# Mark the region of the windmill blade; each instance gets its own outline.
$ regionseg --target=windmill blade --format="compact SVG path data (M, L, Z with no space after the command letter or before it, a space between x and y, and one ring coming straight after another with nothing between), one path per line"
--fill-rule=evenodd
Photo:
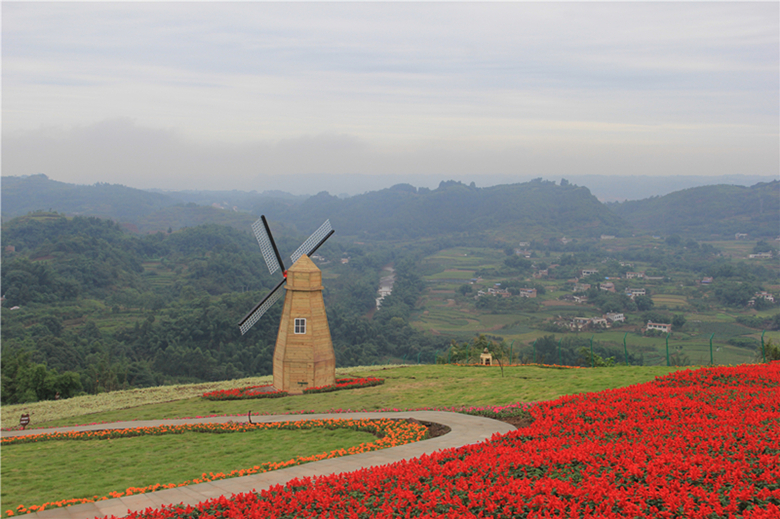
M310 255L335 232L332 228L329 220L327 220L291 255L292 262L294 263L303 255Z
M285 270L281 257L275 244L266 219L263 214L261 218L251 225L257 239L263 256L271 274L280 269L283 271Z
M239 327L243 336L256 322L257 322L278 299L282 297L283 291L279 289L286 283L286 279L284 277L268 295L245 316L239 323Z

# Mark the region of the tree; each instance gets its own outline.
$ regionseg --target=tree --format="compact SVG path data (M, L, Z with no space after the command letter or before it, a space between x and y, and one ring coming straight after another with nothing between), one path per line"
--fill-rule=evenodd
M773 248L771 246L767 241L762 239L757 242L753 249L753 253L755 254L767 252L773 252Z
M591 357L591 350L587 347L580 347L579 354L582 365L586 367L614 367L616 364L614 355L613 357L604 358L594 352Z
M642 295L634 297L634 302L636 305L638 311L647 311L652 309L654 305L654 302L650 296L640 296Z
M52 400L58 395L62 398L68 398L77 395L82 391L82 387L79 374L72 372L65 372L60 374L55 370L48 370L44 364L35 364L30 361L31 354L27 351L22 350L3 355L2 364L2 403L7 404Z
M681 314L675 314L671 322L673 329L677 330L678 331L684 326L686 322L686 318Z
M771 338L764 344L764 354L766 358L767 362L775 361L780 360L780 345L775 345Z

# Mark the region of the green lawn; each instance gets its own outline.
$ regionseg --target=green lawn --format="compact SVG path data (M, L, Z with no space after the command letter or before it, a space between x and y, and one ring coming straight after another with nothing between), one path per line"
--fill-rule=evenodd
M376 441L376 437L370 433L343 429L311 429L298 431L282 430L264 430L221 434L193 432L155 436L79 441L51 441L3 446L2 451L0 511L15 510L18 505L30 506L67 499L106 496L111 492L123 492L130 487L143 487L156 484L181 483L198 478L204 473L227 473L233 470L250 468L265 462L280 462Z
M651 380L674 369L665 367L620 367L596 369L552 369L530 366L516 366L505 368L503 379L499 367L486 368L448 365L421 365L374 371L351 371L351 376L374 376L386 379L385 385L353 390L278 398L216 402L197 398L189 398L166 403L148 405L84 415L44 423L43 426L70 425L97 422L170 418L214 415L258 413L276 414L300 411L326 412L332 409L373 410L467 405L506 404L522 401L526 402L553 399L563 395L621 387Z

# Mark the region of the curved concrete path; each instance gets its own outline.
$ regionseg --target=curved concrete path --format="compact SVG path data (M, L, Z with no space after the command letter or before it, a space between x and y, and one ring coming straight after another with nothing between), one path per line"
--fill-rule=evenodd
M324 414L252 416L252 423L338 418L413 418L421 421L437 423L449 426L452 431L440 437L381 450L319 461L255 475L227 479L97 502L47 510L21 517L48 519L89 519L111 515L122 517L133 511L141 511L147 508L180 503L193 505L212 498L263 489L300 477L328 475L388 464L398 461L415 458L441 450L482 442L497 433L503 434L515 429L513 425L487 418L443 411L412 411L408 412L367 412ZM112 429L193 423L247 422L247 417L236 416L193 419L138 421L21 431L2 431L2 437L55 432Z

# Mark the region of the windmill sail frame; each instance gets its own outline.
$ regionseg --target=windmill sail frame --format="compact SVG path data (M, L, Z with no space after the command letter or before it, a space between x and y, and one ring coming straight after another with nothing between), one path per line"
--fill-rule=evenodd
M260 219L255 222L251 226L260 247L262 254L270 273L274 274L278 269L282 271L284 278L238 323L242 336L267 312L274 303L280 299L283 293L280 289L286 282L287 271L282 260L265 216L261 215ZM303 255L310 256L328 239L335 233L328 218L291 256L293 264Z

